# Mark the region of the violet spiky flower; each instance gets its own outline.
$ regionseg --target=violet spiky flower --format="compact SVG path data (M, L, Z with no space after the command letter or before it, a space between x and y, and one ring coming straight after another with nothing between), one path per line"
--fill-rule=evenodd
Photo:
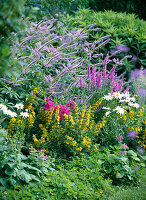
M97 72L96 83L98 87L100 87L102 82L102 72L97 71L99 72Z
M112 81L114 79L114 75L116 67L116 63L111 70L108 75L108 76Z
M88 78L89 80L91 75L90 68L90 63L87 67L87 70Z
M80 83L81 89L84 89L83 84L82 78L80 78Z
M96 68L94 67L92 71L92 76L93 86L97 85L96 84Z
M126 94L124 93L129 93L129 87L127 87L123 93Z

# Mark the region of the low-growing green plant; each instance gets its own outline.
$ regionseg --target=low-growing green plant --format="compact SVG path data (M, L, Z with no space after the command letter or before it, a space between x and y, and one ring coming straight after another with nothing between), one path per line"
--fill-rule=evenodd
M104 199L105 195L111 192L110 180L104 180L100 172L100 162L98 165L97 159L94 159L94 157L84 156L82 156L82 158L77 157L72 161L64 167L59 165L57 170L47 174L47 175L43 181L38 184L34 184L31 186L17 188L21 191L13 190L15 191L9 190L8 189L5 193L1 193L0 196L3 199L7 198L9 200L17 198L18 199L27 199L31 198L35 199L39 198L40 199L68 199L66 200L77 199L81 200L84 199ZM105 190L105 194L103 194L104 192Z
M18 148L18 145L15 145L19 142L9 137L5 130L0 129L0 139L1 137L0 144L0 171L1 169L0 178L0 191L4 191L9 188L9 189L13 189L15 185L23 185L27 184L31 182L40 182L42 176L44 176L48 171L49 170L53 170L52 166L54 165L50 163L53 161L50 157L44 155L43 150L42 152L38 152L34 151L31 147L30 155L26 156L21 152L22 148Z

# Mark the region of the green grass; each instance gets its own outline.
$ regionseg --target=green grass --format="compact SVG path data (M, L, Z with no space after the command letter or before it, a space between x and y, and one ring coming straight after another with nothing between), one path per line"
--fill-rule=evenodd
M107 198L107 200L146 200L146 169L142 171L140 177L141 175L140 181L140 185L136 187L128 186L130 187L125 186L127 187L118 187L118 186L114 188L113 195L113 196Z

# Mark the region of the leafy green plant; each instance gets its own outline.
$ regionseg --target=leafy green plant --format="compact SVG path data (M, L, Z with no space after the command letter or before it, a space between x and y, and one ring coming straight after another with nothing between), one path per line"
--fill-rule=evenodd
M98 33L93 32L88 40L88 42L93 41L91 40L96 39L98 40L103 34L107 34L113 36L107 47L102 49L104 53L111 52L115 57L120 59L124 55L128 53L133 56L133 57L130 68L134 67L135 65L138 67L141 65L145 66L145 39L146 37L145 32L146 22L137 18L134 14L118 13L112 11L96 12L93 11L88 9L80 9L78 13L77 11L74 16L69 16L65 18L69 24L70 22L70 28L79 28L79 26L86 26L90 24L95 23L98 28L101 28L101 31L96 32ZM119 67L123 68L119 71L123 73L126 69L123 64ZM113 59L112 55L110 59ZM126 72L129 73L129 70Z
M9 59L11 51L10 46L10 42L12 38L13 38L11 33L19 33L23 25L22 21L20 20L24 15L25 8L24 5L24 0L20 0L16 1L14 0L10 0L4 1L6 0L1 0L0 3L1 10L0 15L0 36L1 34L0 43L0 61L1 59L0 68L1 73L0 77L2 77L3 74L7 72L8 74L8 65L10 65Z
M0 139L1 137L0 144L0 171L1 169L0 178L0 190L3 191L9 188L13 189L15 185L23 185L32 182L40 181L41 177L42 176L51 169L52 169L50 163L51 163L51 159L47 161L47 160L48 159L44 160L43 159L41 151L39 156L37 152L32 153L28 156L27 157L23 154L21 153L21 149L18 149L16 145L14 144L16 143L14 139L8 138L7 132L1 129L0 130Z

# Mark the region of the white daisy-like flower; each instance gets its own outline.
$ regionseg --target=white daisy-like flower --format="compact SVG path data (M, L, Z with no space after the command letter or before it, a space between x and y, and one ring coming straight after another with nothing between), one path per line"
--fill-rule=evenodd
M121 115L123 115L125 111L124 110L122 107L118 106L113 110L115 111Z
M7 115L11 116L12 112L11 110L6 109L2 111L4 112L3 113L6 115Z
M124 93L122 94L123 98L130 98L130 96L129 92Z
M20 115L21 116L24 118L28 118L29 117L29 113L27 112L21 112Z
M118 101L122 103L125 102L129 102L131 100L125 99L123 99L121 100Z
M131 97L130 99L129 97L129 100L135 102L136 101L135 97Z
M105 116L107 116L112 112L109 111L105 113Z
M128 105L132 107L139 108L141 106L137 103L129 102L129 104Z
M25 106L21 103L16 104L14 107L16 107L18 109L22 110L24 107Z
M6 106L2 104L0 104L0 109L3 111L8 109L7 106Z
M123 96L123 94L121 94L118 92L114 92L112 96L117 99L121 99Z
M110 110L110 107L104 107L101 109Z
M105 95L103 98L103 99L108 100L112 100L113 98L110 94L109 95Z
M13 112L11 112L10 115L12 117L17 117L17 113Z

